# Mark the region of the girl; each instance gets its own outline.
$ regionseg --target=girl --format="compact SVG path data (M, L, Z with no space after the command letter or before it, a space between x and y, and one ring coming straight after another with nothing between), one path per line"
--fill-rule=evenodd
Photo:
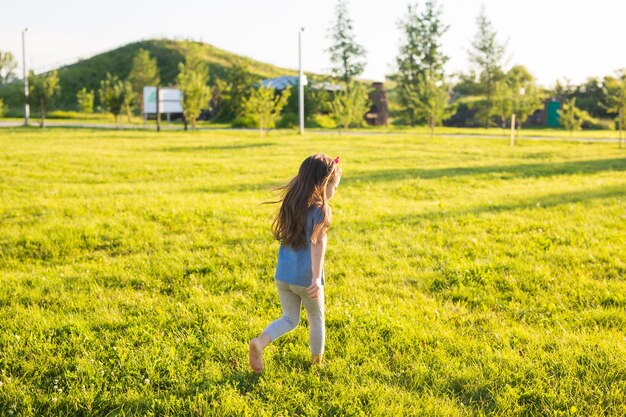
M282 198L278 201L281 205L272 226L272 231L277 240L281 241L275 276L283 316L273 322L256 338L251 341L249 347L249 363L254 372L261 373L263 369L263 350L268 344L293 329L299 324L301 304L305 307L310 328L309 341L313 364L321 364L325 338L324 317L324 257L327 241L326 234L330 225L331 213L328 201L333 197L341 177L341 171L338 165L339 157L333 159L323 154L315 154L305 159L301 165L298 174L286 185L280 188L284 193Z

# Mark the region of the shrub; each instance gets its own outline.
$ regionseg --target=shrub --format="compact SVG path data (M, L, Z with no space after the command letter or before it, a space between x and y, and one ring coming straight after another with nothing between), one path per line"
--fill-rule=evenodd
M112 116L107 113L82 113L74 111L69 111L57 110L49 113L47 117L50 119L94 119L111 120Z
M6 105L2 99L0 99L0 118L4 116L8 110L8 106Z
M233 119L231 123L231 127L236 128L254 128L256 127L256 123L252 118L243 116L240 116L234 119Z
M279 128L293 128L299 126L299 116L298 114L290 113L284 113L278 121L277 120L276 127Z
M614 125L611 120L607 120L596 118L590 116L589 118L583 120L582 129L587 130L614 130Z
M309 120L310 127L316 127L333 129L337 128L337 124L333 118L329 115L322 114L318 114L313 117Z

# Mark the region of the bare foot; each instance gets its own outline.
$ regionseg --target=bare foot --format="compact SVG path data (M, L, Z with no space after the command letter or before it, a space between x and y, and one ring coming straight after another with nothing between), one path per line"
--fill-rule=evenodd
M312 365L316 365L323 366L322 361L322 355L313 355L311 361Z
M252 369L255 373L260 374L262 373L264 367L263 358L263 349L264 347L260 338L255 338L250 342L249 349L249 362Z

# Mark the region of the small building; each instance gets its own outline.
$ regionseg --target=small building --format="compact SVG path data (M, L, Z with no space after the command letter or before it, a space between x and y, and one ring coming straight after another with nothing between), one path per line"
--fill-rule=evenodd
M281 76L276 78L266 79L261 81L262 86L268 88L272 88L278 91L281 91L289 87L297 87L299 82L299 76ZM304 85L307 85L308 81L305 75L304 78Z
M544 100L543 120L543 124L548 127L561 127L559 119L559 111L562 107L562 103L561 100L555 97L554 97Z
M368 125L377 126L386 126L388 123L388 104L386 91L382 82L375 82L371 84L372 89L369 93L369 98L372 104L368 112L363 116ZM281 91L288 87L297 88L299 80L299 76L282 76L274 78L261 80L261 85ZM340 85L331 83L330 81L314 81L308 87L313 90L323 90L330 93L331 99L337 91L341 91L345 88ZM304 85L307 85L307 80L305 76L305 81Z
M299 76L282 76L274 78L261 80L261 84L265 87L273 88L278 91L281 91L288 87L298 87L299 80ZM336 92L341 90L344 88L339 85L333 84L327 81L321 81L317 82L312 82L309 88L316 90L324 90L330 92ZM304 77L304 85L307 86L309 82L305 74Z

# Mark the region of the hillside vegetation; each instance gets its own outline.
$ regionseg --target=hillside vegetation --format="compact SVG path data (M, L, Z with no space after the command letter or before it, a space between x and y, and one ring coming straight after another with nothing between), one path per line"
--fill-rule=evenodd
M124 80L130 72L133 58L140 49L148 50L157 60L160 71L162 85L174 85L178 71L178 64L184 61L186 55L192 50L209 65L211 83L217 78L223 78L228 68L236 61L244 63L252 74L260 79L274 77L282 75L296 75L297 71L281 68L240 56L205 43L162 39L141 41L129 44L58 69L61 89L59 96L55 98L52 104L54 108L69 110L76 110L76 93L83 87L95 91L99 88L101 80L105 78L107 71ZM0 97L10 106L13 111L21 111L22 103L21 88L19 82L0 87Z

